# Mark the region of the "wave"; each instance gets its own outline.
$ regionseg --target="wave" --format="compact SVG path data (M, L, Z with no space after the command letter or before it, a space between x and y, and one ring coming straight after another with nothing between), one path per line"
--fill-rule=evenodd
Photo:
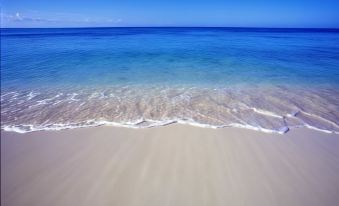
M328 133L338 133L339 103L337 98L338 92L334 88L315 89L276 87L214 88L185 87L175 86L171 87L119 86L115 87L93 88L75 88L43 89L19 91L10 91L2 92L1 99L1 130L23 133L35 131L68 129L86 127L93 127L102 125L134 128L146 128L176 124L182 124L213 129L228 127L244 128L269 133L283 134L294 128L303 127Z
M129 128L135 129L146 128L150 128L170 125L173 124L177 124L188 125L196 127L215 129L224 128L236 128L247 129L266 133L279 134L284 134L291 129L298 128L306 128L322 132L329 133L339 134L339 132L319 128L306 124L297 126L287 127L287 126L276 129L267 129L259 126L255 126L247 124L232 123L225 125L213 125L201 123L195 121L191 119L179 119L157 120L148 120L140 119L140 120L121 122L113 122L102 120L89 120L84 122L76 123L61 123L41 125L24 124L20 125L5 125L0 128L5 131L10 132L23 133L21 134L39 131L56 131L68 129L85 128L92 127L105 126L109 126Z

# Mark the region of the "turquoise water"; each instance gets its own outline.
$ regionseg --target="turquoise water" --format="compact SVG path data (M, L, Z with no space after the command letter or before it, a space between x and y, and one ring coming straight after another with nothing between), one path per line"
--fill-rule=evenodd
M237 126L269 132L282 133L297 127L306 127L328 132L338 132L339 94L339 30L303 29L261 29L239 28L83 28L81 29L1 29L1 109L2 129L13 130L22 132L45 129L57 129L107 124L120 126L147 127L177 122L212 127Z

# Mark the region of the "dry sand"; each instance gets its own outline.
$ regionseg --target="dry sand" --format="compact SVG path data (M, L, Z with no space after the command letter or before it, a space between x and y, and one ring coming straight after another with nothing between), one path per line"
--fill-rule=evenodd
M1 132L1 206L49 206L58 205L66 206L89 205L93 206L110 205L124 206L129 205L161 206L170 205L177 206L200 205L213 206L217 205L300 206L339 206L339 135L322 133L306 129L296 129L284 135L275 135L235 128L209 129L178 125L146 129L134 129L107 127L89 128L48 132L36 132L25 134Z

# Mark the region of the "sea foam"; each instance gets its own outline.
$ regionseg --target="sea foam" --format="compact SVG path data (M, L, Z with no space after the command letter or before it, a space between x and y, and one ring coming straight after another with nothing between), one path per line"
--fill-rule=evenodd
M291 129L303 127L329 133L338 133L339 129L337 122L338 118L337 101L326 97L323 93L316 90L274 87L248 88L220 88L176 87L136 87L132 86L123 88L119 87L81 89L24 91L9 92L2 95L1 105L2 129L6 131L12 131L21 133L46 130L57 130L88 127L105 126L112 126L134 128L148 128L162 126L175 123L214 129L228 127L244 128L269 133L275 133L282 134L287 132Z

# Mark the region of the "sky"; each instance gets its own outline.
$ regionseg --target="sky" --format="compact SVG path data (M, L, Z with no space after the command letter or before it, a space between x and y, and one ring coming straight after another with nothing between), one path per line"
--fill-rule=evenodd
M171 26L234 27L245 27L316 28L339 28L339 0L223 0L0 0L1 12L1 28L16 27L22 28L31 27L39 28L50 27L118 27Z

